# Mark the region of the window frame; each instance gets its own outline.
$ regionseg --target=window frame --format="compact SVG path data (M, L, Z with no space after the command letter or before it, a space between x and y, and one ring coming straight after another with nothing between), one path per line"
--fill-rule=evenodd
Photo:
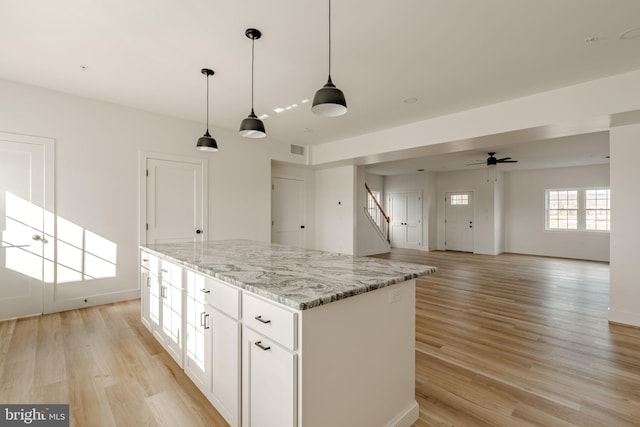
M611 194L610 187L602 186L597 187L589 187L547 188L544 192L544 227L545 231L554 232L577 233L575 232L598 233L610 233L611 221ZM552 228L549 226L550 198L550 193L556 191L577 191L577 228ZM608 211L608 218L609 228L605 230L601 229L587 229L586 220L586 212L589 210L599 210ZM597 191L599 190L608 190L609 209L587 209L587 191Z

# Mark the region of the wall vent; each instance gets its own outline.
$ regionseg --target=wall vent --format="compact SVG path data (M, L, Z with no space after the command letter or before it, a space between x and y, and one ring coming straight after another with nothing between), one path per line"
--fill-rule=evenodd
M302 146L291 144L290 147L290 153L293 154L300 155L304 155L305 153L305 148L306 147Z

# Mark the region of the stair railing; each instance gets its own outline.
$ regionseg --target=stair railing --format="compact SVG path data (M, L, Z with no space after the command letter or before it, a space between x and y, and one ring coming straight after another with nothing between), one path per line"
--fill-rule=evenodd
M366 183L365 182L365 187L368 193L368 197L367 210L371 218L378 226L383 236L385 236L388 243L390 243L389 227L390 221L390 217L386 214L375 196Z

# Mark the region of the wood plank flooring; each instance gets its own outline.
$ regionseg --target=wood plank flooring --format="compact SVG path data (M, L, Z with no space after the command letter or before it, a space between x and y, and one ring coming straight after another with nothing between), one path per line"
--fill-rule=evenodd
M424 252L396 250L381 257L438 266L439 272L417 280L416 359L416 394L420 407L420 418L416 426L640 426L640 329L607 323L609 267L606 263L506 254L495 257L452 252Z
M485 256L451 252L427 252L396 250L383 257L438 266L438 272L417 281L416 358L416 396L420 406L420 419L414 426L640 426L640 329L607 324L609 265L602 263L516 255ZM0 403L70 403L72 426L227 426L222 418L142 325L139 318L138 300L0 323Z

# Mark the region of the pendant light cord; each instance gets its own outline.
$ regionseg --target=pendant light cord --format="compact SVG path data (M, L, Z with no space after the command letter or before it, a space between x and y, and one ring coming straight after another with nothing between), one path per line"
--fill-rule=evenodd
M206 80L206 105L207 103L206 108L207 115L206 120L207 126L207 131L208 131L209 111L209 76L207 73Z
M329 17L328 21L329 25L329 33L328 37L329 43L329 62L328 60L329 68L329 78L331 74L331 0L329 0L329 7L328 9Z
M254 48L255 38L252 37L252 58L251 79L251 102L252 114L254 110Z

